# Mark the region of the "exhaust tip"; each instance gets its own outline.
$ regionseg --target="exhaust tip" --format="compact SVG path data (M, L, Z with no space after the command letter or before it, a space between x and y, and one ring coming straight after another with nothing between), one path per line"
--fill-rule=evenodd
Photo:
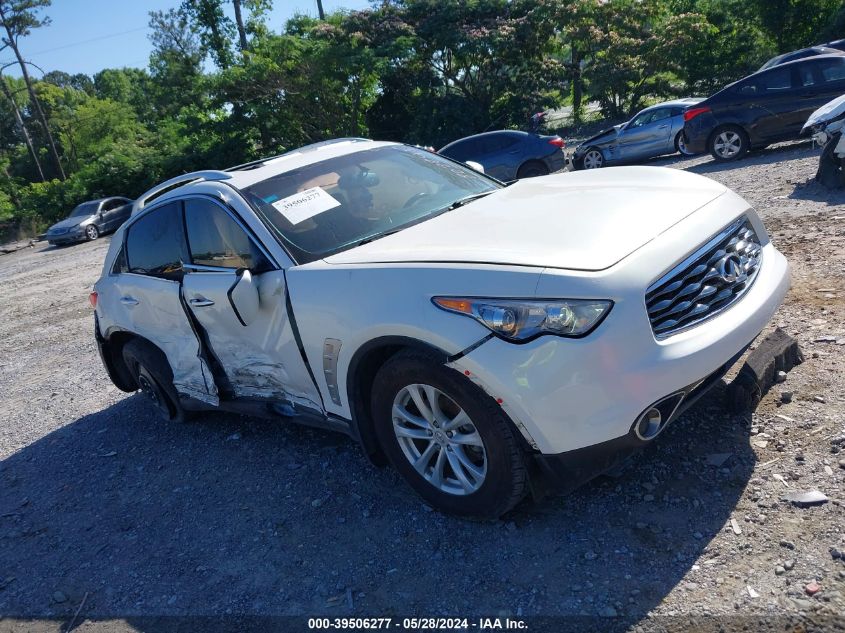
M637 438L643 441L649 441L655 438L673 418L685 396L684 392L679 392L674 394L667 396L649 406L636 420L633 426L633 431Z
M662 429L663 425L662 415L657 408L652 407L642 414L635 425L634 430L638 438L645 441L653 439Z

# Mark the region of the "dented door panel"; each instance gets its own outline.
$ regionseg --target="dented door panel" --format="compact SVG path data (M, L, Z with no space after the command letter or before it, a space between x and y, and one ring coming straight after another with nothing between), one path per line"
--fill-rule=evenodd
M185 275L183 282L183 296L194 315L206 332L211 349L223 368L236 397L290 402L322 412L321 401L295 341L286 308L284 270L271 271L254 276L259 288L259 309L257 317L245 327L238 319L229 298L229 291L237 280L236 270L193 271Z
M128 273L117 275L114 285L116 292L103 294L105 314L115 315L115 320L108 326L129 331L147 339L160 348L166 355L173 372L173 382L177 392L214 405L218 405L217 390L210 370L200 355L200 345L181 301L179 281Z

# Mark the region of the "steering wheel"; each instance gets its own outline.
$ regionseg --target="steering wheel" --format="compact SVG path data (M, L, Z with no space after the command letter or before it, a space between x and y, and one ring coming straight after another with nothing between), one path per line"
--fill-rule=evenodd
M410 197L404 204L402 208L407 209L411 207L425 197L432 195L428 192L422 191L424 192L419 192Z

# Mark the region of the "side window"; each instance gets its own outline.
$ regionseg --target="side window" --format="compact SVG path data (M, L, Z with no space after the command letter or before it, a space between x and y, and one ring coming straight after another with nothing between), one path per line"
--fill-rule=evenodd
M648 111L638 115L633 119L628 127L633 128L638 128L643 126L651 122L654 112L652 111Z
M272 269L272 265L240 226L226 211L213 201L197 198L185 200L185 217L188 241L192 263L199 265L238 269L245 268L255 273L265 272Z
M186 256L182 226L181 202L174 202L153 210L136 221L128 230L125 253L129 272L173 279L182 277L182 264Z
M125 203L120 199L111 199L113 200L106 201L103 205L102 210L107 211L113 210L123 205Z
M653 111L652 117L650 123L652 123L666 119L671 116L671 110L668 108L661 108Z
M759 91L768 94L784 92L792 88L791 67L778 68L762 75L757 82Z
M823 80L826 83L841 81L845 78L845 65L839 60L832 60L819 61L819 66Z

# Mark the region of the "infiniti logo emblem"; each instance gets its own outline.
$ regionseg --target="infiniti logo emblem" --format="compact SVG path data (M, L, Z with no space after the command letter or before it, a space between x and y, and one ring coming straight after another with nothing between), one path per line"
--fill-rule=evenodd
M736 254L730 254L719 260L716 265L716 270L724 281L727 283L733 283L743 274L741 258Z

